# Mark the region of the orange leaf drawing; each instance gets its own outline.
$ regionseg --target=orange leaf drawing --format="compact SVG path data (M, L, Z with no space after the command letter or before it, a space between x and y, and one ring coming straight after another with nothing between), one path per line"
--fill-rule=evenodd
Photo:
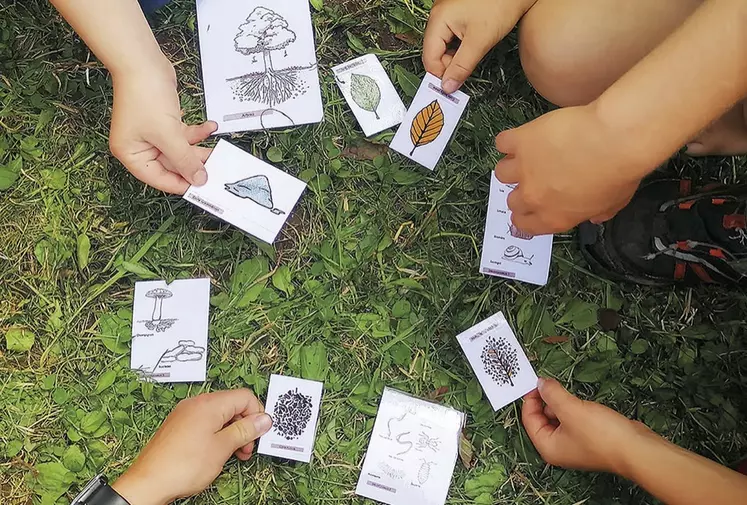
M433 142L442 132L444 125L444 116L443 111L438 101L434 100L417 114L414 119L411 126L410 135L413 146L410 156L414 154L415 149Z

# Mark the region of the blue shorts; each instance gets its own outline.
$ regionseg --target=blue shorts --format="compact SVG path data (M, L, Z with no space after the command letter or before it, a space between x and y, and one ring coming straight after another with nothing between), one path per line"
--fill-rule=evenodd
M143 10L146 14L150 13L156 10L170 2L170 0L138 0Z

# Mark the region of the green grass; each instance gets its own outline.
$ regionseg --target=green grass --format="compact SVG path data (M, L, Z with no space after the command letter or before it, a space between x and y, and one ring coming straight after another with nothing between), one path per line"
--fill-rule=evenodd
M70 484L67 497L99 469L114 477L126 467L179 398L209 390L248 385L264 395L269 373L278 372L325 379L327 391L312 465L286 465L261 456L244 465L231 460L214 487L188 503L363 503L353 492L383 385L435 397L470 414L466 434L475 452L474 468L457 463L449 503L472 503L464 482L491 470L505 469L506 482L496 482L495 503L546 504L652 504L646 494L616 477L552 469L541 462L519 424L519 403L494 414L485 399L475 398L475 381L454 337L460 331L500 309L508 315L540 373L556 376L583 398L596 399L646 423L675 442L728 465L746 456L746 294L729 289L649 289L603 282L586 271L571 234L557 236L550 282L544 289L485 277L477 273L490 171L495 161L493 135L548 110L521 74L514 36L501 43L466 88L474 100L441 165L431 174L389 151L366 144L329 71L331 65L375 50L408 100L422 71L419 42L428 12L419 0L326 0L315 21L325 106L325 122L282 132L244 134L232 140L256 155L281 154L280 167L307 180L310 186L274 248L261 245L179 199L142 188L107 151L107 136L112 94L107 74L44 1L0 1L0 165L20 168L17 181L0 195L0 332L16 336L22 327L36 335L30 351L0 350L0 494L4 505L50 502ZM208 381L204 384L164 386L139 383L127 367L133 285L139 279L209 276L214 280ZM203 115L193 4L180 0L152 21L159 41L177 66L186 118L197 122ZM744 159L676 160L669 169L703 180L735 181L744 171ZM623 319L618 331L601 332L595 316L599 307L618 309ZM568 342L551 344L542 340L547 335L569 335ZM373 140L386 145L391 131Z

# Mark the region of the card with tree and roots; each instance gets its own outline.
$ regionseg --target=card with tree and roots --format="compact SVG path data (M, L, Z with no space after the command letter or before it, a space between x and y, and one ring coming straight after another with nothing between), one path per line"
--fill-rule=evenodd
M305 0L285 0L281 2L266 0L197 0L197 14L207 118L218 123L219 127L216 133L223 133L266 129L320 122L324 116L309 1Z

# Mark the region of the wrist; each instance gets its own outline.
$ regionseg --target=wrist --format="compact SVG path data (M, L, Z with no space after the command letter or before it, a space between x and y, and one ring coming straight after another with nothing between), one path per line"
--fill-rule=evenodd
M631 434L627 436L625 442L618 450L611 469L612 473L631 481L636 482L637 471L642 461L650 457L656 446L662 443L668 443L664 439L639 422L628 420L632 427Z
M155 479L150 479L145 475L140 475L129 469L115 481L111 486L113 490L123 498L131 505L166 505L172 501L163 491L161 482L156 482Z
M138 61L137 66L130 66L126 65L120 66L113 66L108 69L114 83L129 79L135 79L140 80L157 78L158 79L168 79L176 83L176 75L174 67L166 56L158 49L156 54Z
M658 144L658 139L652 138L644 138L642 124L647 118L635 116L638 111L631 111L604 94L588 105L597 119L598 130L605 140L606 144L613 148L609 154L616 157L615 167L623 167L624 173L613 174L618 177L623 176L630 182L638 182L657 168L671 153Z

